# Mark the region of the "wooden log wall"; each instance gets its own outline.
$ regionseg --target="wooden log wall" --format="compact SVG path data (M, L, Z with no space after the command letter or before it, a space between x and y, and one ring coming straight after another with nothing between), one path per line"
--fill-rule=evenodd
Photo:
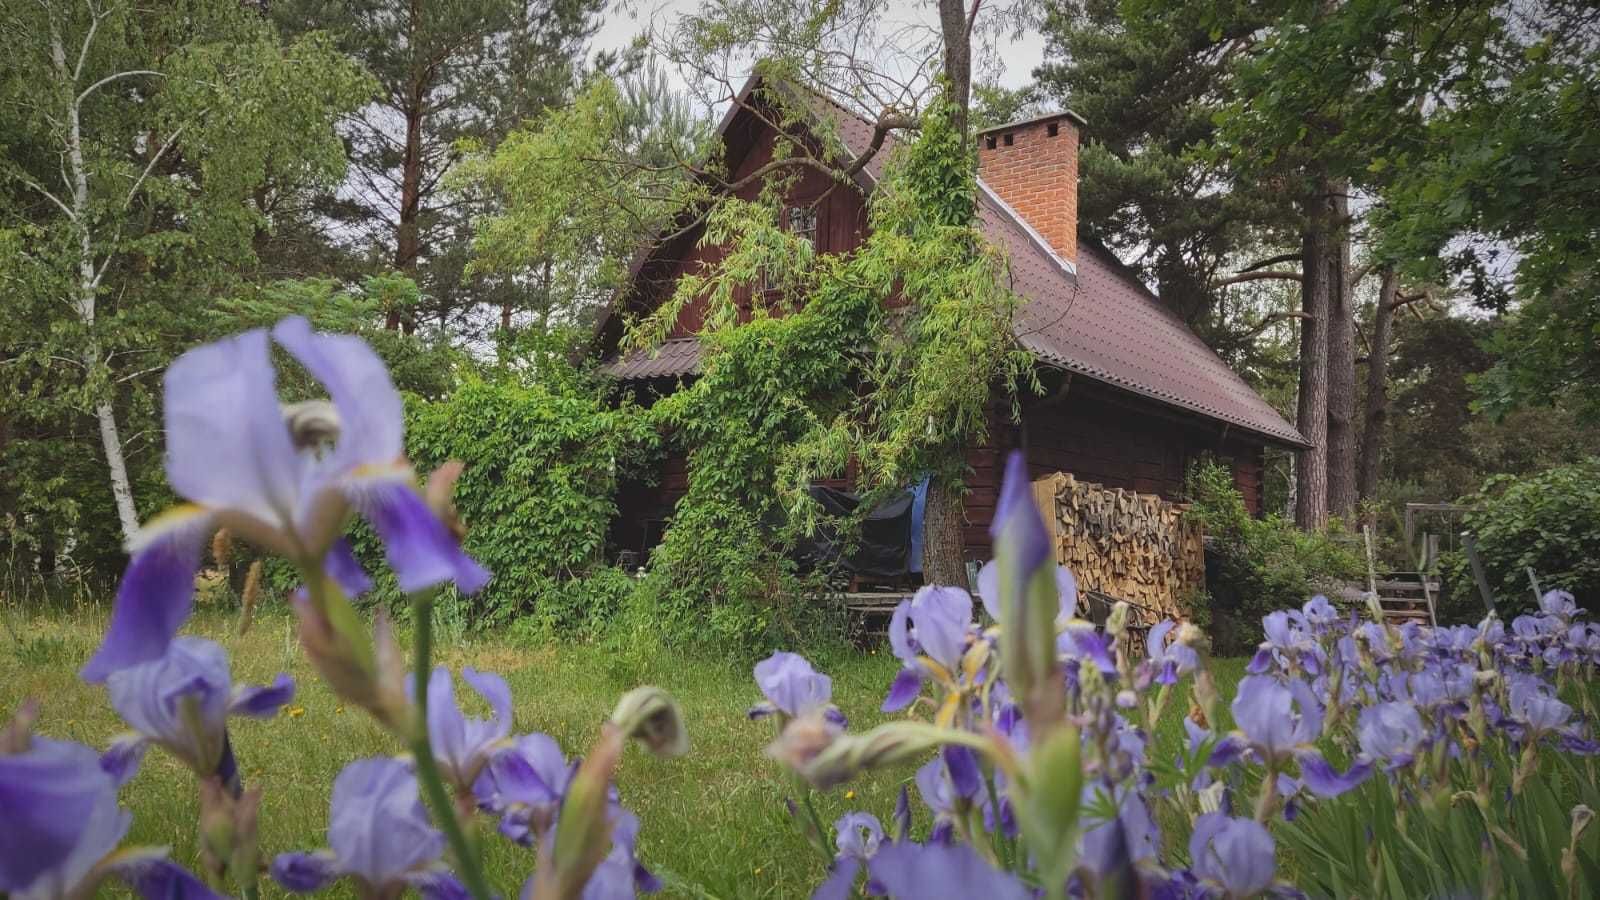
M1151 608L1161 617L1187 618L1190 598L1204 587L1204 553L1201 529L1181 516L1186 504L1169 502L1158 496L1078 480L1072 475L1059 472L1034 481L1034 496L1051 531L1055 560L1073 571L1080 590L1095 590Z

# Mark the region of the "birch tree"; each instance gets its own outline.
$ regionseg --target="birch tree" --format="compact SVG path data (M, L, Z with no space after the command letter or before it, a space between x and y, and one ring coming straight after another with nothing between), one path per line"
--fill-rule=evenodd
M282 46L259 16L230 0L192 0L154 7L104 0L41 0L8 4L0 17L0 51L8 62L1 80L0 233L20 251L0 262L8 315L0 331L0 419L24 434L75 432L74 416L90 415L123 539L135 534L140 518L129 446L153 432L151 386L173 354L197 335L206 298L251 267L257 243L270 239L272 198L339 177L344 157L331 122L370 90L359 72L316 35ZM138 419L139 429L130 436L128 419Z

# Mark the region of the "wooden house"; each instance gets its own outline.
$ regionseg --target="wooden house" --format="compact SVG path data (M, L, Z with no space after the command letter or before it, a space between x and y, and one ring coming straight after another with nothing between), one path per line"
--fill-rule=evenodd
M1015 339L1036 358L1047 393L1022 397L1020 420L996 414L987 446L970 449L965 538L967 559L987 559L990 549L987 528L995 506L1004 454L1021 447L1035 478L1061 470L1086 481L1174 498L1192 461L1206 453L1231 466L1235 482L1253 513L1262 509L1264 447L1304 448L1303 437L1106 249L1078 238L1077 196L1080 117L1066 111L979 132L979 209L984 232L1008 257L1010 286L1024 300L1014 322ZM698 229L649 247L634 263L632 283L599 326L598 341L610 374L641 389L668 392L698 372L701 309L686 307L662 347L619 354L625 316L649 311L669 296L677 277L718 260L724 249L701 245ZM785 226L811 235L820 253L847 253L860 244L867 226L866 200L882 171L888 147L858 172L853 189L840 189L820 171L802 174L787 201ZM632 487L619 498L621 516L613 537L621 549L646 550L655 544L673 505L687 487L687 461L679 452L670 455L656 484ZM774 130L747 107L761 101L753 78L718 128L735 181L772 160ZM874 134L870 123L820 99L812 107L852 155L867 149Z

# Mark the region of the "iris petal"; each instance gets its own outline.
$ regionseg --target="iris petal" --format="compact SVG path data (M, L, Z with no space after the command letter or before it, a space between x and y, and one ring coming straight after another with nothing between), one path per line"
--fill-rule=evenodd
M1327 798L1335 797L1362 784L1372 773L1372 765L1367 762L1359 761L1351 766L1342 776L1318 751L1308 750L1295 754L1300 766L1301 780L1307 789L1320 797Z
M881 707L881 712L894 712L904 709L914 701L920 692L923 679L918 669L906 667L898 672Z
M134 552L118 590L106 634L98 651L79 672L85 682L104 682L112 672L161 658L192 610L195 590L194 581L212 525L212 516L197 507L181 507L153 522L141 536L143 545Z
M192 873L166 858L166 850L149 849L118 854L109 869L124 881L144 900L222 900L222 896L213 891Z
M914 897L920 900L951 900L980 897L990 900L1023 900L1032 896L1031 891L1013 876L994 869L967 844L954 845L895 843L882 846L869 864L869 874L894 897Z
M50 877L70 888L87 873L89 868L117 845L128 827L128 817L117 809L115 781L101 767L99 754L80 744L34 737L26 752L0 756L0 809L4 810L5 832L0 848L0 891L20 893L40 879Z
M108 774L119 788L125 785L136 775L149 743L145 736L135 733L126 733L115 739L100 758L100 768Z
M441 868L430 868L406 875L405 882L414 888L424 900L470 900L471 895L464 885L450 872Z
M491 574L462 550L456 538L427 506L412 485L390 478L374 478L351 484L352 503L368 517L385 545L387 558L404 593L412 593L443 582L453 582L464 593L473 594L487 583Z
M280 886L293 893L307 893L322 889L341 875L334 855L326 850L314 853L298 852L283 853L274 858L270 870L271 877Z
M340 421L340 436L326 465L318 467L331 474L346 473L361 465L389 464L403 457L403 405L384 364L365 341L355 336L317 333L303 317L286 318L273 329L273 338L322 384L338 412Z
M395 884L406 873L437 860L444 851L444 836L432 827L420 802L418 783L406 764L391 758L369 758L350 763L335 780L331 801L331 816L328 832L329 844L342 871L362 877L374 886Z
M837 859L827 878L817 886L811 896L813 900L846 900L854 895L853 890L861 869L861 862L851 855Z
M295 686L291 676L281 672L270 686L234 686L228 712L232 715L239 715L260 718L267 718L277 713L279 709L294 697Z
M372 581L355 557L348 540L340 537L330 548L323 565L325 573L335 581L347 597L354 598L371 589Z
M280 410L266 331L255 330L187 351L170 366L165 377L164 411L167 446L166 470L169 482L181 497L212 508L241 511L266 522L287 527L295 511L306 461L297 454Z

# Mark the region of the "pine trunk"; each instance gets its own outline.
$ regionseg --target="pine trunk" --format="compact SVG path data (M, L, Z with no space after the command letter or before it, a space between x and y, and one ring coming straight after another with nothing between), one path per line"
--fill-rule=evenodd
M1357 478L1356 381L1353 287L1350 283L1350 238L1348 202L1348 185L1340 183L1331 188L1330 208L1335 219L1329 258L1328 303L1328 474L1328 513L1349 523L1354 520L1358 499Z
M1316 530L1325 527L1327 520L1328 332L1330 256L1335 252L1328 197L1316 198L1308 212L1308 225L1303 235L1302 294L1302 324L1300 346L1297 427L1311 446L1300 452L1296 471L1295 522L1303 530Z
M398 210L397 239L394 266L395 270L415 276L420 248L419 229L420 199L422 176L422 129L423 125L422 96L420 90L412 92L405 113L406 135L401 165L401 196ZM409 334L414 328L414 323L398 309L391 309L386 318L386 327L390 330L402 329Z
M1388 413L1387 374L1398 283L1398 277L1393 267L1383 269L1368 359L1363 430L1361 436L1358 487L1359 495L1363 501L1373 498L1380 478L1382 453Z
M963 537L964 513L960 487L939 476L933 476L928 486L923 525L923 575L925 583L968 587L967 581Z
M944 51L944 74L948 82L949 98L954 106L954 125L965 141L967 137L968 113L971 85L971 27L963 0L939 0L938 4ZM973 16L978 12L974 4Z
M924 517L923 544L923 575L925 583L968 587L963 535L964 511L960 484L935 474L929 482ZM953 106L953 124L965 141L967 137L971 79L970 29L965 7L961 0L939 0L938 7L944 48L943 59L949 99ZM961 459L962 448L954 447L947 450Z

